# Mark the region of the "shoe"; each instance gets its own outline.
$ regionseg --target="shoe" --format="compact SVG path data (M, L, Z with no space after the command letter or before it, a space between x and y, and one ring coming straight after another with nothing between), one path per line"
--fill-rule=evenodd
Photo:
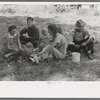
M90 60L93 60L93 57L91 55L91 51L88 51L87 55Z
M35 59L30 57L30 59L33 61L31 62L35 62Z
M34 57L34 58L37 64L39 63L39 60L36 54Z
M89 54L88 57L90 60L93 60L93 56L92 58L91 54Z

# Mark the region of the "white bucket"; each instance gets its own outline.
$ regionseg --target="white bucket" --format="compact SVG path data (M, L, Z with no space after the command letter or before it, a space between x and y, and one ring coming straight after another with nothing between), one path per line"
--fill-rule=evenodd
M79 61L80 63L80 53L77 52L73 52L72 55L72 62L78 63Z

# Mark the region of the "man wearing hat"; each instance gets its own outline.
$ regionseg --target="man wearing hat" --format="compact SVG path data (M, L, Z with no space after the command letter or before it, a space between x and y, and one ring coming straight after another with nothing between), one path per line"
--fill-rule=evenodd
M93 48L94 37L92 37L90 36L88 31L84 28L86 25L86 23L82 20L77 20L75 26L74 30L70 33L71 38L70 36L71 40L72 38L73 44L69 44L68 49L67 47L68 51L75 52L80 52L80 54L82 50L86 53L87 57L92 60L94 58L90 55L93 54L94 51Z

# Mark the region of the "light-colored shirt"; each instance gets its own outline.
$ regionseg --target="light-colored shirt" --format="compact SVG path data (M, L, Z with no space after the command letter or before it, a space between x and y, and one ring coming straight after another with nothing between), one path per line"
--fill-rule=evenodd
M66 39L67 43L70 44L74 44L71 38L70 37L69 32L68 34L67 32L63 34Z
M15 36L12 36L9 32L8 37L9 38L14 38L17 34L17 33L13 35Z
M68 43L67 43L66 39L62 34L58 33L57 32L56 37L54 43L59 43L60 45L59 51L63 54L66 55Z
M75 41L79 41L79 42L83 40L88 38L89 36L90 38L89 32L86 30L85 29L80 32L78 32L74 29L75 30L72 30L70 34L72 37L71 36L73 42L75 39Z
M8 34L6 38L7 46L8 44L10 48L13 49L18 49L19 48L18 45L19 33L18 35L17 33L13 36L9 34Z
M88 29L83 29L82 32L77 32L74 30L76 29L72 30L69 34L71 40L73 41L76 40L74 41L79 41L79 42L85 39L90 38L94 38L95 40L95 35L89 31L86 30Z
M90 31L89 32L90 38L93 38L95 43L96 40L96 37L94 33Z

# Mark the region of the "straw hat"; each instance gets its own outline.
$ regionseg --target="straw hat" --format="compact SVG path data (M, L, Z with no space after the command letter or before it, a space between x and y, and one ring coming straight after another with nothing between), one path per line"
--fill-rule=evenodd
M79 19L81 20L77 20L75 26L76 29L83 29L86 25L86 24L83 20Z

